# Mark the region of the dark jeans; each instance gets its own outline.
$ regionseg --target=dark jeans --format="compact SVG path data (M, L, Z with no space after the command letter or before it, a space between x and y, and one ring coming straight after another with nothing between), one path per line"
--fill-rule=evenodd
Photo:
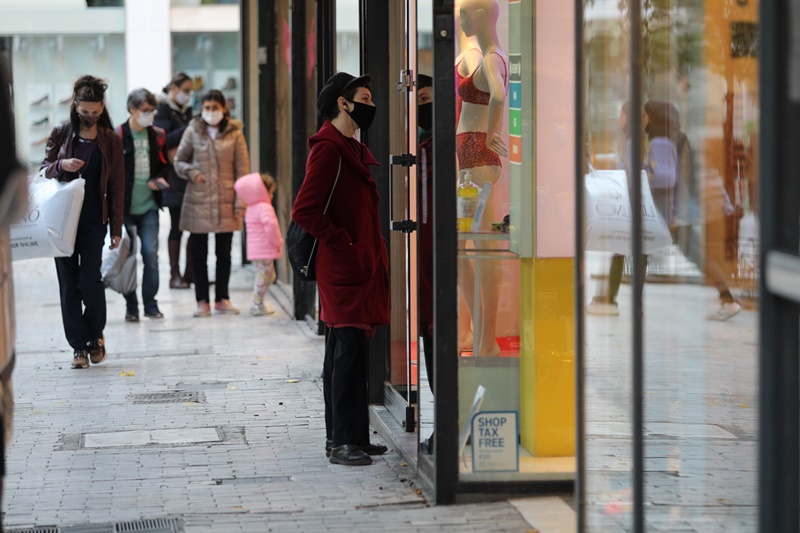
M141 254L144 266L142 284L142 298L145 306L156 304L156 297L159 287L158 250L159 216L159 210L152 210L142 215L125 214L124 223L133 243L138 235L140 242ZM129 309L138 309L138 302L136 290L125 295L126 304Z
M323 387L325 406L326 438L333 443L334 447L346 444L369 445L368 382L367 358L368 346L364 330L353 327L342 328L328 328L327 333L323 372Z
M105 290L100 271L106 228L106 224L87 224L78 227L74 252L72 256L56 258L55 262L59 284L62 318L66 338L73 349L85 349L88 342L102 337L106 321L106 305Z
M190 233L189 243L192 248L192 265L194 277L196 300L209 302L209 284L207 260L208 256L208 234ZM231 270L231 252L233 232L226 233L215 233L216 275L215 288L215 301L219 301L230 298L228 289Z

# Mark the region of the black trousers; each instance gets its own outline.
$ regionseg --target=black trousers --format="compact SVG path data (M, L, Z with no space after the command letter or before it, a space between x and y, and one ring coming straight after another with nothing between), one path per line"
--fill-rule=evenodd
M207 261L208 251L208 234L190 233L189 243L192 248L192 264L196 297L197 302L203 301L210 302L209 295L209 282ZM220 301L224 299L229 299L229 282L231 270L231 252L233 232L215 234L216 276L215 287L215 301Z
M364 445L369 444L368 381L367 359L368 349L364 330L353 327L329 328L327 333L323 373L323 387L325 406L326 438L332 442L334 447L346 444Z
M180 206L176 207L169 207L170 217L171 221L171 225L170 230L168 236L168 241L180 241L183 233L180 229L180 225L181 209L183 209Z
M106 224L89 224L79 226L77 233L74 254L69 257L56 258L55 261L60 291L61 310L64 329L67 340L73 349L85 349L88 342L102 337L106 321L106 304L105 291L100 271L106 228Z

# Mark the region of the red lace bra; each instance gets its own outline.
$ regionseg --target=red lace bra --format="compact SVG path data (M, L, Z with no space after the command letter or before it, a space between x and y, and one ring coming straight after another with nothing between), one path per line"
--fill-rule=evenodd
M480 90L475 87L473 77L482 64L483 60L481 62L469 76L465 77L460 76L456 69L457 79L457 94L459 98L465 102L481 105L488 105L491 96L489 92ZM498 56L506 67L504 77L504 86L507 86L507 68L505 60L499 53L491 52Z

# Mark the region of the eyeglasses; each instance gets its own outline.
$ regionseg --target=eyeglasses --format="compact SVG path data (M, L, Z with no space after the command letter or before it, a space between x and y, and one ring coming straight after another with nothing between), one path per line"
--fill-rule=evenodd
M145 108L147 109L138 108L138 112L139 111L143 113L150 113L157 114L157 109L153 108Z

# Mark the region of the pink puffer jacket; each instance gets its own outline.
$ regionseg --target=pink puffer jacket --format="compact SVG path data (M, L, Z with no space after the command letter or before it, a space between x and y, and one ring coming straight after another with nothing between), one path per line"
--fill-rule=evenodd
M234 188L238 197L246 203L247 207L245 212L247 259L252 260L264 259L269 260L276 259L282 256L284 241L276 214L271 202L271 198L261 177L258 173L252 173L241 177L234 183Z

